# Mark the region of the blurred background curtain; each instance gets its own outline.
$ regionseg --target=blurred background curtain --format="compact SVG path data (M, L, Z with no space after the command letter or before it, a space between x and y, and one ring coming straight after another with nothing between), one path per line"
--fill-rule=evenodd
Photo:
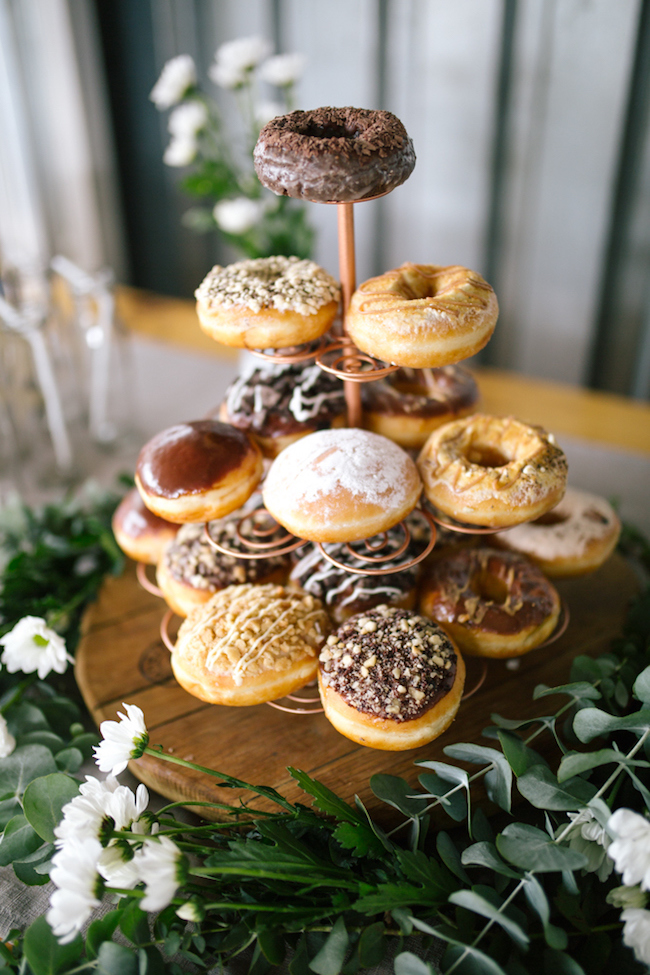
M385 199L356 207L358 280L408 261L467 265L483 273L497 290L501 308L500 323L482 359L486 364L647 398L650 394L650 4L643 0L341 0L0 0L0 251L3 264L47 261L60 251L90 271L109 263L122 281L164 293L190 296L213 262L233 259L213 236L197 236L180 223L189 202L178 189L179 173L162 165L167 123L148 98L165 60L185 52L195 57L201 85L218 99L227 115L231 93L217 91L205 74L219 44L236 37L262 35L279 51L300 51L308 61L298 92L300 108L329 104L388 108L401 118L414 141L418 162L410 181ZM333 207L312 206L319 237L316 259L336 274L336 222Z

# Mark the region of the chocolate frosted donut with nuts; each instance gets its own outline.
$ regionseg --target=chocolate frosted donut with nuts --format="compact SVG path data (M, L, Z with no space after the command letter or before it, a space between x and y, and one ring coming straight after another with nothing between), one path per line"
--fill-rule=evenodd
M448 727L456 714L462 694L465 674L463 661L453 642L438 625L410 611L382 605L351 618L329 637L320 654L319 685L326 715L341 733L362 744L386 750L400 750L418 746L432 740Z
M313 364L264 365L260 366L252 364L229 386L219 412L220 418L249 433L256 441L266 457L273 458L294 441L316 430L343 426L346 421L346 404L343 386L339 380Z
M415 154L412 143L401 121L388 111L351 108L322 107L311 111L296 111L274 118L262 128L254 152L254 165L261 183L276 194L322 202L350 202L387 193L402 183L410 176L415 164Z
M179 684L191 694L210 703L237 706L254 705L282 697L305 685L316 677L318 652L331 627L322 604L311 596L275 585L240 585L229 587L215 594L207 604L192 611L180 627L176 644L171 656L172 669Z

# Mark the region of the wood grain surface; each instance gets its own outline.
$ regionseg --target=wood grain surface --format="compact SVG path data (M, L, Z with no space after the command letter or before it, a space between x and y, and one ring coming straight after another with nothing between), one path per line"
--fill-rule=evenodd
M390 818L387 808L375 800L368 785L372 773L399 774L415 784L418 772L415 760L444 760L444 746L459 741L479 742L493 712L515 719L548 713L549 701L531 699L536 684L558 685L568 680L571 661L579 654L597 655L607 648L612 638L619 633L629 601L638 588L634 571L616 554L599 570L590 576L568 580L558 586L572 616L567 632L554 644L520 658L520 668L511 671L503 661L490 661L487 679L476 695L462 704L455 722L439 739L419 749L402 752L384 752L357 745L335 731L323 715L303 716L288 715L265 705L237 708L207 705L185 692L172 677L168 654L158 632L165 604L139 587L132 563L121 577L106 580L98 600L86 613L83 636L77 651L76 677L85 701L98 725L103 719L114 719L123 702L137 705L143 709L152 744L159 744L169 753L256 784L272 785L293 801L306 799L287 771L287 765L303 769L349 801L357 794L374 814ZM204 774L188 771L148 755L130 764L131 771L148 786L174 801L233 801L236 792L215 787L215 780ZM480 675L481 663L468 658L468 691ZM554 762L553 745L540 736L539 746L548 748L548 759ZM553 710L562 702L552 697Z

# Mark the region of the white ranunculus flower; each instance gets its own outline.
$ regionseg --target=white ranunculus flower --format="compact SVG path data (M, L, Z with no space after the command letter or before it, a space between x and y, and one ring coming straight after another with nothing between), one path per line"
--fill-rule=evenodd
M6 720L3 715L0 714L0 758L8 757L15 749L16 745L16 741L13 735L9 732Z
M272 119L280 115L284 114L285 110L281 104L271 101L262 101L255 106L254 112L256 121L260 128Z
M585 808L578 812L569 812L568 817L572 824L567 830L564 826L559 828L558 833L569 846L586 856L587 863L584 869L588 872L595 872L601 881L605 881L612 871L613 865L612 861L608 858L607 851L612 841L606 830L602 827L591 809Z
M21 619L12 630L0 638L0 643L4 648L0 660L11 674L20 670L25 673L37 672L40 679L44 679L50 672L64 673L71 658L67 655L64 639L47 626L44 619L27 615Z
M104 740L94 747L95 759L100 771L119 775L126 767L129 761L140 757L144 752L149 740L149 736L144 721L143 711L135 705L123 704L127 714L118 712L119 721L103 721L99 728Z
M175 108L170 114L168 121L168 130L174 137L182 139L192 138L205 127L208 121L208 109L203 102L196 100L190 100Z
M53 858L50 878L57 888L50 897L50 909L45 916L54 934L62 945L72 941L88 919L95 908L99 906L103 890L103 883L97 871L97 865L102 849L98 840L91 837L77 837L71 836Z
M216 204L213 210L214 219L221 230L231 234L241 234L245 233L261 220L264 210L263 202L243 197L230 200L223 200Z
M160 111L171 107L179 102L190 88L196 84L196 68L193 58L189 55L180 55L166 62L159 78L150 94L150 98Z
M163 153L163 160L166 165L174 167L181 167L189 165L195 158L198 150L197 140L193 137L173 137Z
M230 67L234 70L246 71L255 67L270 55L272 46L268 41L258 36L234 39L219 46L215 54L215 63Z
M612 815L607 824L607 832L615 837L607 851L608 856L613 860L617 871L622 874L623 883L627 886L641 885L642 890L650 890L650 822L632 810L620 808Z
M292 54L280 54L269 58L260 66L259 77L264 81L277 87L286 87L296 82L302 75L307 60L302 54L294 53Z
M181 850L167 837L161 836L155 839L145 839L142 848L136 852L135 859L139 877L145 883L145 895L140 902L140 907L146 911L158 912L170 904L179 885L183 883L187 877L187 861Z
M623 934L623 940L625 944L633 949L637 959L647 965L650 964L650 911L640 908L627 908L621 914L621 919L624 923Z

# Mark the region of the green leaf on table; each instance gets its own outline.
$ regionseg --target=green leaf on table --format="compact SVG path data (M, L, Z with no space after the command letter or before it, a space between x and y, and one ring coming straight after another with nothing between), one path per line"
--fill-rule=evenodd
M475 947L471 945L450 944L445 953L444 958L445 970L453 966L458 975L506 975L505 971L498 963Z
M139 975L140 968L138 956L131 948L108 941L104 941L101 945L97 954L95 971L96 975Z
M520 948L527 948L530 939L524 930L504 912L503 899L490 887L482 885L474 887L470 890L460 890L452 893L449 897L450 902L482 916L502 927L502 928Z
M49 749L41 745L27 745L16 749L11 755L0 760L0 798L7 799L13 796L21 796L29 783L34 779L56 772L56 765L52 754Z
M462 881L470 885L471 881L463 867L460 854L451 837L445 831L439 831L436 837L436 845L437 851L442 861L452 873Z
M55 756L64 746L64 742L61 737L48 730L36 730L17 736L17 743L19 747L30 744L37 744L42 745L49 749Z
M370 787L376 797L397 809L408 817L417 817L425 811L427 805L426 800L414 795L414 787L401 777L385 774L373 774L370 779Z
M623 752L607 748L591 752L578 753L574 752L563 756L558 769L557 778L558 782L562 782L584 772L600 766L613 763L623 766L633 766L645 768L650 768L650 763L640 759L628 758Z
M394 971L395 975L438 975L438 968L426 962L411 952L402 952L394 958Z
M149 926L146 913L140 908L137 900L130 900L121 914L119 925L120 929L127 939L136 945L142 945L150 940L150 935Z
M638 674L633 685L633 693L636 698L646 704L650 704L650 666L648 666Z
M66 697L56 695L47 701L41 702L40 706L51 727L54 732L64 738L68 738L70 732L70 728L79 721L80 713L79 709L73 701Z
M55 842L54 828L61 820L62 808L79 793L79 784L69 776L59 771L32 781L25 791L23 802L25 816L35 831L47 842Z
M359 940L357 949L360 965L364 968L369 968L379 965L383 960L386 953L387 943L387 939L384 933L384 922L378 921L363 929Z
M280 966L284 960L286 952L286 945L285 940L281 932L275 929L267 928L258 931L257 936L258 943L265 958L274 966Z
M461 855L461 861L464 866L472 865L486 867L501 875L516 879L521 879L521 874L515 871L502 860L498 853L495 845L485 841L481 841L466 848Z
M458 743L444 748L445 754L460 761L483 765L492 764L492 768L486 773L485 778L486 791L490 800L509 813L511 806L512 771L508 762L502 752L489 747L472 743Z
M310 963L310 968L319 975L337 975L342 970L349 944L349 937L343 917L339 917L332 928L323 946Z
M357 823L365 821L360 813L324 785L317 780L312 779L307 773L289 766L288 770L293 778L298 782L303 791L312 796L315 805L323 812L345 822Z
M42 845L41 837L34 831L24 815L20 814L12 818L6 826L0 842L0 866L7 866L15 860L22 860L30 855Z
M84 757L81 751L75 747L68 747L58 752L55 756L55 761L58 768L62 771L66 771L73 774L79 770L84 761Z
M558 845L543 831L533 826L522 823L510 823L496 838L497 851L508 861L523 869L538 872L547 872L578 869L587 865L586 856L568 847Z
M596 708L584 708L575 715L573 725L574 732L580 741L587 743L595 738L604 736L619 730L642 732L650 730L650 709L643 708L635 713L624 716L615 716Z
M541 765L535 765L518 778L517 785L519 791L535 808L558 811L574 811L583 808L595 794L597 790L592 784L582 779L577 778L561 786L553 773L548 767Z
M24 936L23 948L25 956L34 975L55 975L73 966L79 959L82 948L82 939L78 936L70 943L63 945L59 944L43 915L33 922L27 929ZM125 971L119 975L126 975Z
M12 732L17 739L25 735L38 731L50 731L46 717L42 709L27 701L23 700L19 704L15 705L10 709L9 716L9 725Z
M598 700L601 696L601 692L588 681L574 681L574 682L554 687L550 687L544 684L540 684L535 687L533 694L533 699L536 700L543 697L560 694L567 695L576 701L589 700Z
M516 776L522 775L529 768L537 764L545 765L546 762L539 753L528 747L520 736L513 732L499 727L497 734L505 758Z
M426 798L439 799L441 808L456 822L464 821L467 815L467 799L464 791L457 790L454 784L442 778L435 773L422 773L419 777L419 781L426 794Z
M539 918L542 924L546 942L552 949L562 949L567 947L568 937L566 931L550 923L550 907L544 890L537 878L530 874L524 878L524 892L526 899Z
M563 951L559 950L548 950L544 952L544 971L545 975L586 975L585 971L577 961Z
M0 831L2 831L10 820L17 814L23 811L20 801L14 797L0 801Z
M21 860L14 860L13 865L13 869L18 879L28 886L41 886L49 882L49 872L37 869L49 863L55 850L53 844L47 844L37 849L31 854Z
M113 910L101 917L91 923L86 934L86 950L87 956L91 959L96 958L102 943L107 941L111 941L113 935L119 924L120 919L122 915L122 910Z

